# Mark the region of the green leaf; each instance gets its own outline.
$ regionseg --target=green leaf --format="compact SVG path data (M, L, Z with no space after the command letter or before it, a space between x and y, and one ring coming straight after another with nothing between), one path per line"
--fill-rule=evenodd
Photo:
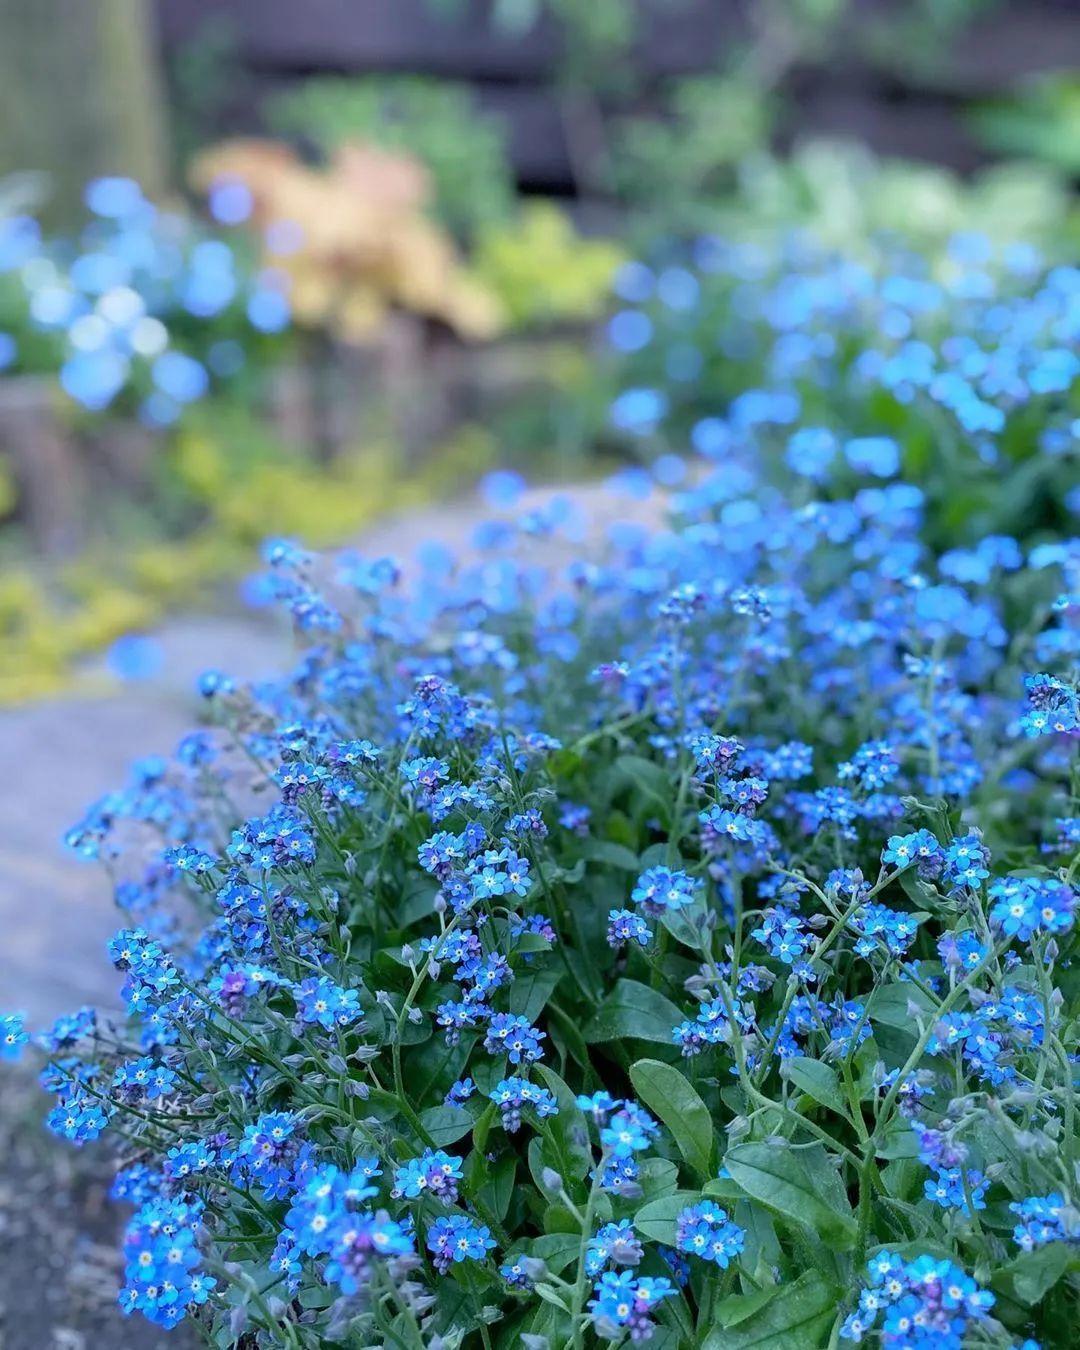
M545 1235L570 1235L580 1242L580 1217L576 1217L565 1204L560 1201L547 1206L543 1215L542 1225Z
M683 1190L647 1203L638 1210L633 1220L634 1225L647 1239L671 1246L675 1244L676 1221L682 1211L700 1201L700 1192Z
M426 1109L420 1113L420 1119L436 1147L442 1148L455 1143L471 1131L475 1123L472 1116L457 1107L440 1105Z
M484 1109L476 1120L473 1133L473 1141L475 1149L482 1153L485 1151L488 1137L498 1109L494 1102L490 1102Z
M731 1177L746 1194L781 1216L812 1229L818 1237L835 1246L848 1247L855 1243L857 1226L837 1171L822 1147L793 1149L786 1141L779 1143L748 1143L734 1146L725 1157L725 1164Z
M744 1191L730 1177L713 1177L703 1186L703 1193L707 1196L728 1202L729 1206L744 1198Z
M466 1330L475 1324L475 1317L472 1310L474 1300L471 1292L452 1280L442 1280L439 1284L436 1294L436 1304L432 1321L439 1333L448 1334L454 1329Z
M674 1297L663 1300L657 1314L661 1324L661 1338L658 1345L654 1337L650 1350L660 1350L666 1346L668 1350L678 1350L682 1347L692 1345L695 1339L694 1320L684 1294L680 1289Z
M539 1283L534 1286L535 1291L542 1299L568 1314L570 1310L563 1297L554 1287Z
M580 989L593 1004L599 1004L604 994L604 980L587 953L582 952L575 946L562 946L565 963L569 968Z
M573 1093L561 1077L545 1065L539 1063L535 1069L558 1103L558 1113L547 1121L546 1135L550 1135L551 1143L550 1152L545 1138L545 1156L549 1164L559 1171L567 1184L584 1177L592 1165L592 1153L588 1140L588 1131L584 1116L577 1104Z
M630 849L618 843L600 839L588 841L583 848L583 855L590 862L604 863L624 871L635 873L641 871L637 855Z
M917 1138L906 1124L893 1127L886 1132L883 1142L878 1145L875 1151L875 1156L887 1160L917 1158L919 1153L919 1146Z
M553 1039L558 1046L558 1037L561 1036L567 1050L581 1067L588 1069L590 1065L588 1048L578 1024L555 1004L550 1004L548 1010L549 1030L554 1030Z
M615 762L615 769L624 780L628 781L639 795L650 799L663 810L666 818L670 811L673 797L673 787L669 779L667 771L659 764L639 756L622 755Z
M772 1270L779 1266L783 1253L773 1222L772 1215L763 1207L742 1197L735 1205L729 1207L735 1222L745 1230L743 1253L740 1264L758 1282L772 1279Z
M716 1316L722 1327L711 1330L703 1342L702 1350L802 1350L813 1350L823 1344L836 1315L837 1307L837 1291L816 1272L807 1272L792 1283L772 1288L769 1298L747 1309L746 1299L756 1299L757 1295L733 1296L717 1305Z
M910 1158L892 1160L878 1170L887 1193L902 1204L914 1203L923 1197L923 1184L926 1174L925 1166L920 1161Z
M912 1010L912 1004L925 1016L932 1012L931 1005L925 994L909 982L896 982L880 986L874 990L869 999L869 1016L870 1020L917 1036L917 1030Z
M537 1259L542 1259L554 1273L558 1274L578 1258L580 1247L580 1233L575 1232L555 1233L539 1237L532 1242L530 1254Z
M562 1333L569 1324L569 1320L551 1305L540 1301L536 1306L528 1326L528 1330L535 1335L545 1336L549 1338L549 1344L553 1344L550 1338Z
M832 1067L818 1060L800 1056L785 1061L782 1071L798 1089L820 1104L842 1115L846 1115L846 1104L838 1076Z
M649 1201L671 1194L678 1189L678 1168L675 1162L665 1158L647 1158L640 1163L638 1183L641 1187L644 1200Z
M546 953L551 951L551 942L539 933L523 932L513 938L513 946L515 955L520 955L540 953Z
M1068 1270L1080 1268L1080 1263L1064 1243L1054 1243L1030 1252L1023 1253L995 1273L992 1279L994 1287L1011 1295L1025 1307L1030 1307L1040 1302L1048 1291Z
M524 971L518 975L510 989L508 1001L511 1011L526 1018L530 1022L534 1022L542 1011L559 981L561 973L559 969L553 966Z
M714 1314L716 1321L726 1328L734 1327L747 1320L774 1298L777 1288L773 1285L768 1285L751 1293L731 1295L724 1299L716 1306Z
M678 1008L660 993L632 980L624 979L617 982L613 991L597 1009L585 1028L585 1039L591 1043L630 1037L672 1045L672 1028L684 1019Z
M662 925L678 942L692 950L699 949L702 938L701 921L706 913L699 904L694 904L683 910L675 911L667 910L660 916L659 921Z
M504 1155L493 1164L489 1164L478 1154L473 1153L470 1158L475 1157L479 1159L478 1173L480 1178L487 1173L487 1180L479 1187L478 1194L480 1200L484 1205L500 1222L505 1219L513 1194L517 1164L517 1159L514 1154Z
M403 929L420 920L428 918L435 913L434 899L438 893L438 887L428 876L412 880L404 894L396 903L394 917L397 924Z
M714 1138L713 1122L708 1109L681 1069L655 1060L644 1059L631 1066L630 1077L638 1095L669 1129L684 1160L704 1180L711 1175Z
M583 763L582 755L568 748L563 748L553 752L546 760L546 766L549 773L553 778L563 778L571 776Z

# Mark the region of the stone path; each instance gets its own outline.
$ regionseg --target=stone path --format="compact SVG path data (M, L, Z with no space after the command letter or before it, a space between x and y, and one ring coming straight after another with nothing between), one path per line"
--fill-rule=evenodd
M206 667L219 667L240 678L256 678L281 670L291 646L289 635L266 619L247 615L177 619L156 634L164 650L163 671L155 679L118 688L98 672L78 694L0 712L0 1010L24 1010L36 1026L84 1003L115 1005L119 983L105 956L105 944L118 925L105 876L95 864L81 862L62 847L63 834L93 800L124 782L130 763L144 755L169 752L197 719L194 679ZM376 526L356 544L365 555L407 558L421 541L436 539L466 553L473 528L489 511L474 502L423 511ZM656 501L642 503L613 498L598 486L574 488L570 495L592 534L617 520L656 521ZM555 494L550 490L529 492L518 509L530 510ZM536 545L546 563L562 553L562 546Z
M194 679L209 664L247 676L257 676L279 667L285 642L252 620L207 618L174 622L157 635L165 651L163 674L152 681L4 710L0 720L0 1008L26 1011L35 1025L84 1003L116 1002L118 984L105 955L105 942L118 926L106 879L97 865L81 862L63 846L63 835L93 800L125 781L129 765L142 755L170 751L195 720Z

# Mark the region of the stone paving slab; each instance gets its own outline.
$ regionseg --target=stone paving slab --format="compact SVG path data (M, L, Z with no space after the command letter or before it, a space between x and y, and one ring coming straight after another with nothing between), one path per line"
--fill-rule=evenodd
M197 719L193 680L207 665L218 665L254 678L280 667L288 643L255 621L211 618L176 622L159 635L165 654L162 674L152 682L33 704L0 713L0 964L0 1008L26 1011L35 1024L86 1003L116 1003L119 985L105 955L105 944L118 925L106 877L95 864L80 861L63 846L63 835L92 801L124 782L131 762L147 754L170 751Z

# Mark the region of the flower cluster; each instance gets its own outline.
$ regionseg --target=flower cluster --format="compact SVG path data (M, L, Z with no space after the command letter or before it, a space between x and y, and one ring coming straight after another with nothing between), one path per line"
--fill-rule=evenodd
M127 1225L123 1241L125 1285L120 1296L120 1306L126 1314L137 1311L145 1315L149 1320L167 1328L175 1326L193 1309L205 1303L218 1281L202 1270L196 1234L203 1206L197 1201L163 1199L152 1199L141 1206Z
M108 949L123 979L121 1018L80 1010L39 1035L52 1128L77 1143L114 1140L122 1167L114 1194L132 1207L124 1304L168 1325L187 1313L210 1338L313 1349L328 1344L589 1346L599 1339L693 1345L793 1343L813 1348L872 1336L886 1346L1008 1346L1073 1324L1080 1140L1076 1109L1080 731L1072 722L1080 651L1080 545L1060 530L939 547L922 483L900 481L887 418L826 435L779 385L729 410L722 455L660 467L652 524L618 522L584 548L575 505L554 496L485 524L464 558L428 546L409 564L353 554L321 559L286 539L268 543L262 585L293 618L303 649L286 677L245 686L216 671L199 681L207 725L170 758L147 758L70 831L71 848L106 865L125 924ZM780 425L804 459L843 461L846 477L793 472L786 492L764 478L754 430ZM1039 356L1037 326L1009 397L1029 406L1065 358ZM942 356L997 407L976 353L962 345ZM1072 281L1056 276L1039 302L1061 324ZM5 1057L24 1048L23 1019L2 1021ZM811 336L822 299L811 285L800 300Z
M698 1256L705 1260L713 1262L723 1269L744 1249L745 1231L729 1219L726 1210L707 1200L682 1211L677 1220L676 1229L676 1246L678 1251Z
M674 1296L677 1290L667 1278L635 1277L630 1271L616 1272L610 1271L603 1274L597 1283L589 1305L593 1326L602 1339L620 1339L627 1330L632 1341L650 1340L655 1326L654 1317L662 1300Z
M882 1344L890 1350L932 1350L962 1350L970 1324L985 1321L996 1300L993 1294L983 1289L953 1263L924 1256L906 1263L897 1253L882 1251L868 1263L869 1280L859 1297L859 1310L846 1319L840 1332L844 1339L860 1344L881 1319Z
M254 267L242 245L205 231L183 216L154 206L131 179L103 178L89 182L84 196L90 219L77 239L48 238L34 218L17 214L0 222L0 373L55 373L66 396L92 413L124 406L152 428L169 426L217 384L239 377L254 349L274 343L290 324L290 302L280 274ZM232 210L226 223L237 224L245 217Z
M1060 1192L1043 1196L1029 1197L1020 1202L1010 1204L1010 1208L1020 1221L1013 1230L1013 1239L1023 1251L1029 1251L1052 1242L1080 1243L1080 1213L1066 1202Z
M972 231L954 236L934 258L910 246L899 223L851 257L807 233L788 233L773 245L705 236L674 250L668 241L646 260L627 263L614 278L616 309L605 334L618 392L608 408L609 425L618 435L662 453L656 471L667 483L683 481L686 469L674 455L689 441L698 453L719 461L751 445L779 474L795 476L811 492L830 485L891 480L903 469L919 474L945 538L957 496L981 481L991 520L1013 530L1025 520L1024 497L994 490L999 474L1037 450L1048 481L1080 505L1075 472L1075 399L1080 367L1072 339L1080 271L1026 244L1001 243ZM943 543L949 580L971 581L1019 567L1014 540L991 532L971 551ZM1025 719L1026 733L1037 736L1052 718L1037 706ZM950 454L927 454L931 425L949 438ZM1054 722L1077 717L1076 705L1066 697L1056 703Z
M300 1275L301 1258L325 1258L324 1277L348 1295L355 1295L367 1286L373 1261L409 1257L415 1252L409 1224L398 1223L383 1210L373 1211L363 1207L363 1202L378 1193L369 1181L376 1170L361 1163L348 1174L331 1165L319 1169L296 1195L288 1211L273 1254L272 1267L285 1272L290 1281Z

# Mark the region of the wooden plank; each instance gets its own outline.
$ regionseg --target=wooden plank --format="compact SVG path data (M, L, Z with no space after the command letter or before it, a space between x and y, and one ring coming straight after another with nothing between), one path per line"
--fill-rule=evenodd
M507 149L519 183L536 190L562 191L571 185L572 173L557 96L552 88L543 86L490 84L479 86L474 90L479 108L497 117L505 130Z
M887 102L875 98L872 93L855 87L823 82L804 89L798 105L797 136L802 139L814 136L856 137L879 155L929 161L966 173L986 163L987 156L971 135L951 104L927 96Z
M226 8L216 0L159 0L162 38L168 48L196 38L201 24L225 16L233 28L241 62L261 68L298 71L415 71L445 77L513 78L546 76L552 70L557 51L554 33L548 24L518 39L497 31L488 21L489 5L470 0L462 19L440 19L425 0L306 0L299 6L292 0L231 0Z
M465 16L457 21L440 19L427 0L223 0L157 0L164 43L171 49L196 35L202 22L223 17L234 25L240 70L237 102L224 113L222 132L256 129L261 94L309 73L416 73L471 82L480 105L502 116L518 181L538 190L566 192L573 182L556 87L558 36L547 23L516 39L490 25L491 0L462 0ZM897 58L875 67L863 40L871 24L897 14L898 0L858 0L851 23L827 63L796 67L786 80L800 135L816 131L861 137L879 152L933 160L966 170L987 159L964 125L959 109L964 101L1000 92L1035 71L1080 68L1080 0L1010 0L965 29L934 71ZM659 110L658 84L666 78L718 68L745 34L746 5L738 0L641 0L644 27L635 60L646 89L634 102L642 115Z
M1080 66L1080 6L1073 2L1069 8L1033 0L1028 5L1008 7L990 13L970 26L954 44L940 79L933 81L934 85L955 97L987 96L1004 92L1024 79L1039 74L1058 71L1073 74Z
M57 414L55 385L46 377L20 376L0 379L0 454L8 460L18 487L17 512L38 548L48 555L70 555L77 549L83 535L86 489L84 465L73 436Z
M241 64L279 71L412 71L463 79L543 80L552 76L559 56L559 34L546 19L524 35L507 34L490 23L491 0L463 0L461 18L443 18L424 0L279 0L156 0L162 40L167 50L196 39L203 24L227 22L234 30ZM902 81L963 95L992 92L1033 73L1080 67L1080 8L1075 0L1013 0L990 11L962 30L936 76L906 75L901 62L894 72ZM643 29L635 59L647 77L660 77L709 69L746 34L745 9L735 0L640 0ZM857 26L896 14L896 6L874 0L856 8ZM848 65L855 54L854 45L835 56Z
M493 80L541 80L551 78L558 64L560 38L556 27L545 18L525 34L515 35L495 27L490 20L491 5L483 0L468 0L459 19L441 18L425 0L303 0L233 0L225 7L217 0L157 0L161 33L166 49L197 39L200 26L225 19L233 28L241 63L274 71L412 71L450 78ZM665 76L709 68L742 27L735 0L642 0L642 33L635 59L648 75Z

